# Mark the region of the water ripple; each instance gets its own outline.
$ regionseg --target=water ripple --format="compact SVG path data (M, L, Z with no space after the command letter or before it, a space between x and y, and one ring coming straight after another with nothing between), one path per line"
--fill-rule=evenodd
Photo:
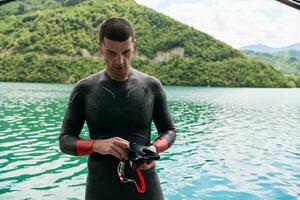
M177 136L175 144L162 155L157 167L163 190L167 200L180 199L223 199L300 199L300 101L300 89L252 89L228 88L174 87L167 87L167 94L171 111L176 124ZM77 157L66 155L60 152L57 140L69 93L72 86L55 84L32 84L0 83L0 199L55 199L83 199L87 169L86 163L87 157ZM152 125L153 139L158 135ZM83 135L86 136L88 131L85 126Z

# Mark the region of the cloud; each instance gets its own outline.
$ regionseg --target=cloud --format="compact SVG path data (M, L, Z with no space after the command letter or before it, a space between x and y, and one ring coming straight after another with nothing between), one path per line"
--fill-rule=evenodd
M159 8L160 6L161 8L162 2L163 1L154 0L150 1L152 0L136 0L137 3L140 4L144 5L151 8L158 10Z
M274 0L200 0L202 1L189 0L181 1L183 0L171 1L166 0L158 1L159 0L153 1L147 0L148 6L153 8L177 20L192 26L217 38L237 48L251 44L265 44L274 47L286 46L293 43L300 42L300 28L299 24L300 16L300 12L295 9L286 6ZM138 0L138 3L144 4L143 0Z

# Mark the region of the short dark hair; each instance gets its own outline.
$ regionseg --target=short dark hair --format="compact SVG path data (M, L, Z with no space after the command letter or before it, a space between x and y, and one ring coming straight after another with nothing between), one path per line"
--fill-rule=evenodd
M129 39L129 37L132 37L132 41L135 41L134 31L132 26L130 22L127 20L123 18L117 17L113 17L106 20L102 23L100 27L99 42L102 43L103 43L105 37L111 40L118 41L125 41Z

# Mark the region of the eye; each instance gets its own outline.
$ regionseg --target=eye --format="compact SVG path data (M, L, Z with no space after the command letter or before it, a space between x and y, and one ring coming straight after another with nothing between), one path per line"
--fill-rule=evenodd
M108 51L109 55L114 56L116 55L116 53L111 51Z
M131 50L127 50L123 52L123 55L125 55L129 53L130 51Z

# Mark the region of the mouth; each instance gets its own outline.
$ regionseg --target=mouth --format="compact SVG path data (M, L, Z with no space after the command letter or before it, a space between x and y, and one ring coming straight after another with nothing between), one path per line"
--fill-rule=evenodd
M124 66L115 66L116 69L120 70L124 68Z

